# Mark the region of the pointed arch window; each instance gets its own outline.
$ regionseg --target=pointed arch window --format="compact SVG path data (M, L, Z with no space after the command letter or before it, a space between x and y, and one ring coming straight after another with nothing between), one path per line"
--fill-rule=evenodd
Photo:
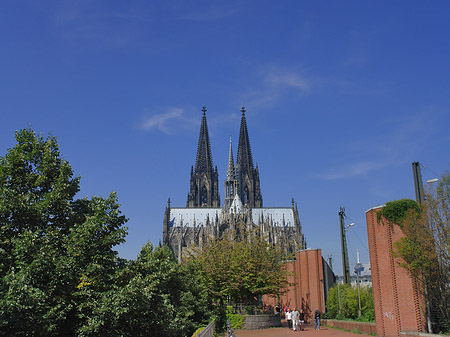
M201 190L200 201L200 206L203 207L207 206L208 204L208 199L207 190L206 186L203 186Z

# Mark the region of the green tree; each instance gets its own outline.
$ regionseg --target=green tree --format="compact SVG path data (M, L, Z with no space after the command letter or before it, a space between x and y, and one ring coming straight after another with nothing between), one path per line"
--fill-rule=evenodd
M326 306L327 310L327 317L341 319L359 319L359 315L358 292L356 287L351 287L350 285L340 284L338 290L338 284L329 290ZM360 287L361 307L361 312L362 316L361 320L366 321L374 321L374 311L373 292L371 287Z
M135 261L130 261L127 266L120 271L118 277L119 282L111 289L102 293L101 299L87 303L90 308L89 323L83 326L79 331L80 335L87 336L96 336L100 335L119 336L189 336L201 325L207 325L212 315L213 309L210 301L199 279L199 274L194 265L177 263L168 247L158 247L154 250L152 244L146 244Z
M113 247L123 242L127 231L123 226L126 220L120 213L116 195L112 193L107 199L98 198L74 200L79 188L80 177L74 177L72 169L68 162L61 158L56 138L51 136L45 138L30 129L24 129L16 133L17 144L4 157L0 158L0 333L12 336L30 335L39 336L73 336L79 327L87 324L88 318L84 314L83 304L87 299L84 293L87 288L91 289L93 298L98 298L100 293L111 287L111 280L120 262Z
M395 253L405 261L402 265L409 271L411 275L424 285L425 292L424 294L427 300L427 314L431 319L433 332L448 332L450 328L450 204L450 173L446 172L439 181L435 190L430 190L421 211L411 210L404 212L403 218L399 221L405 236L395 243Z
M203 283L210 292L211 296L221 301L230 299L235 302L242 302L253 303L258 296L266 294L271 295L276 295L287 286L286 276L287 272L284 266L284 257L281 250L268 243L261 237L247 233L241 227L239 236L232 232L226 234L221 238L209 242L200 250L195 250L187 259L198 265L201 271Z

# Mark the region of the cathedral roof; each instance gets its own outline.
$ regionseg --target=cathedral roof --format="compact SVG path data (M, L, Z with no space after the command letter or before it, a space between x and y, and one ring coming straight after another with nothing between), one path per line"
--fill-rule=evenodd
M215 223L216 219L220 219L222 208L176 208L170 208L170 218L169 227L191 227L206 226L208 219L210 224ZM268 221L278 227L295 227L294 213L293 209L289 207L269 207L265 208L251 208L253 223L257 224L260 222L264 222Z
M220 217L222 210L221 208L170 208L170 214L169 227L182 227L186 226L191 227L197 226L206 225L208 218L210 223L214 223L217 215L217 217Z
M264 222L268 219L273 222L273 226L282 227L286 226L289 227L294 227L295 225L294 213L292 208L272 207L266 208L252 208L252 218L254 223L257 223L260 219Z

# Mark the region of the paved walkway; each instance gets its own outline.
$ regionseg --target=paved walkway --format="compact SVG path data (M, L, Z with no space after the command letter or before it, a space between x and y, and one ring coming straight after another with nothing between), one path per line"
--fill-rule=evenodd
M235 330L236 337L279 337L288 336L311 337L353 337L357 336L361 337L361 335L336 329L325 327L321 327L320 331L314 330L314 326L308 325L307 324L304 331L295 331L288 329L287 325L284 321L282 327L257 330Z

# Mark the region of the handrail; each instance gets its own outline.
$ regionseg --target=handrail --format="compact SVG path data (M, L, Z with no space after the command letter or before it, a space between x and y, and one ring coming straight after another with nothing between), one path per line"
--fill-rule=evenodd
M212 337L215 329L215 323L213 320L209 325L198 334L197 337Z

